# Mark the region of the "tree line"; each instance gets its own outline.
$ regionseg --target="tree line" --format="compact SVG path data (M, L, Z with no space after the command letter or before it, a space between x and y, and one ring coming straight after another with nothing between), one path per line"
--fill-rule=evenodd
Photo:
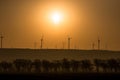
M3 72L15 72L28 73L26 72L31 73L43 73L45 72L50 73L54 72L58 73L60 72L64 73L65 72L70 72L68 73L73 72L73 73L76 72L120 72L120 59L109 59L105 60L101 59L87 60L88 59L82 60L70 60L63 58L65 59L60 60L56 60L50 61L46 60L34 59L36 60L21 59L17 59L11 62L4 61L0 61L0 70L1 74Z

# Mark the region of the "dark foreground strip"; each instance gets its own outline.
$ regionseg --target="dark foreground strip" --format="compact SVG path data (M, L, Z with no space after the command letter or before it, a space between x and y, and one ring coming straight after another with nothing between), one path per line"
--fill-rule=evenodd
M120 73L66 73L62 74L58 73L51 73L53 74L49 73L40 73L38 74L0 74L0 80L120 80Z

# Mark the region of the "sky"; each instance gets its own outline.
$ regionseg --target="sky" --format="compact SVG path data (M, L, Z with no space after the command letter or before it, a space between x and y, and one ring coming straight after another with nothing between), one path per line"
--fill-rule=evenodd
M100 38L101 42L101 49L114 50L120 50L120 36L119 38L120 32L120 9L119 11L120 5L120 0L0 0L0 34L4 35L3 47L6 48L34 48L34 43L36 42L37 46L35 47L40 48L40 40L43 35L44 40L43 43L43 48L63 48L63 42L65 46L66 49L67 47L67 39L69 35L72 39L71 40L71 48L88 49L92 49L92 45L94 42L96 50L98 45L97 42L98 37ZM61 22L58 24L54 24L52 20L51 19L51 15L55 12L61 13L62 17Z

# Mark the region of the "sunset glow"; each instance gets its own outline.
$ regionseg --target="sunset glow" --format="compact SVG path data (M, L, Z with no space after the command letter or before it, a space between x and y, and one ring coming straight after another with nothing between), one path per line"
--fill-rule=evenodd
M119 3L120 0L112 0L108 1L104 0L57 0L18 0L20 1L14 0L0 0L0 34L2 33L3 37L4 35L3 42L3 47L6 48L34 48L34 42L38 42L36 43L38 44L36 48L40 49L40 38L42 34L46 37L45 38L43 42L44 44L44 48L56 48L56 44L59 49L63 48L63 46L62 42L66 43L65 44L64 48L67 48L68 43L68 39L67 35L71 36L72 37L71 44L71 48L89 49L93 48L92 47L93 42L97 50L97 41L98 35L102 41L101 48L103 49L116 50L120 50L120 37L117 36L120 34L120 15L119 7L120 7Z
M60 13L56 12L54 13L53 13L51 17L53 22L55 23L53 24L59 24L61 21L62 17Z

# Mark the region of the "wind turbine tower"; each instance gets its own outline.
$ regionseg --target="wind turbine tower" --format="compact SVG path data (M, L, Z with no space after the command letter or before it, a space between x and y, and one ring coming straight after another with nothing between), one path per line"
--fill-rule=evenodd
M100 42L101 42L98 36L98 50L100 50Z
M43 37L42 35L41 42L40 48L43 49Z
M92 47L94 51L95 48L95 44L93 42Z
M37 49L37 42L34 42L34 49Z
M65 43L63 41L62 45L63 43L63 49L65 49Z
M3 47L3 38L4 38L2 34L1 33L0 39L1 37L1 50Z
M68 49L70 49L70 45L71 41L72 38L70 37L68 37Z

